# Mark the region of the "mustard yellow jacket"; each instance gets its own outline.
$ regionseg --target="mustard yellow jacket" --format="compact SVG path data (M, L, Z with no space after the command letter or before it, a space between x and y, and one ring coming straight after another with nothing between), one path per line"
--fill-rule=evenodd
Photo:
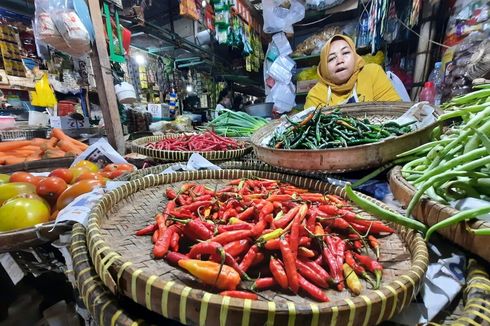
M399 101L401 100L391 83L386 74L380 66L373 63L365 65L359 73L356 85L357 94L359 102L386 101ZM320 81L309 91L304 108L315 107L319 105L336 105L345 102L348 98L352 96L352 91L345 94L337 94L332 91L330 103L327 103L328 86Z

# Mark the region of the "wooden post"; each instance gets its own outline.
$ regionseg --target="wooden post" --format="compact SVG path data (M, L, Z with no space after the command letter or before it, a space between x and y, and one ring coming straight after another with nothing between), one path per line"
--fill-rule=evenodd
M95 80L105 127L109 143L121 154L124 154L125 146L115 92L105 36L105 28L102 19L99 0L88 0L88 3L95 34L95 46L91 54L91 58L93 66Z

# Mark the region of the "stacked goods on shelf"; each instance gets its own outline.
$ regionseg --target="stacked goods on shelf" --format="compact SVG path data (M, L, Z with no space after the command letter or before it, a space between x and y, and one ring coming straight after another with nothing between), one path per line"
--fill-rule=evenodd
M17 30L13 27L6 25L0 25L0 52L2 56L3 60L3 68L7 75L22 77L25 77L26 75L25 69L22 60L21 52L17 41L19 38L19 34Z

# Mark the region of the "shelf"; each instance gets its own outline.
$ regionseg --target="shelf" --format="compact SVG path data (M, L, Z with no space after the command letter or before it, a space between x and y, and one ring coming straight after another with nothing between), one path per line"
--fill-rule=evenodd
M320 55L308 55L310 56L294 57L293 56L293 60L297 63L298 68L306 67L316 65L318 65L320 61Z

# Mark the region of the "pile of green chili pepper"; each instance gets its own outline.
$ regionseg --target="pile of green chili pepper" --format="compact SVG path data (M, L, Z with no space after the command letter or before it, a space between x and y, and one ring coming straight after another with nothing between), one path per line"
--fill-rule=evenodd
M415 157L402 167L402 174L405 179L415 186L417 190L407 208L407 216L409 216L423 195L444 204L453 201L470 197L488 201L488 206L484 205L482 208L462 212L431 227L426 236L428 238L432 232L459 222L477 217L482 214L490 212L490 84L478 86L475 91L464 96L453 99L444 107L452 109L439 117L439 121L449 122L449 126L444 133L440 132L436 133L433 141L399 155L400 158L407 157ZM479 230L478 234L485 234ZM486 234L490 234L488 229Z
M342 112L338 108L332 111L324 112L320 107L313 111L301 121L297 122L288 119L290 124L284 132L276 133L269 142L269 146L280 149L323 149L344 147L360 145L378 142L385 138L392 136L399 136L411 131L410 125L416 121L404 125L400 125L393 121L382 124L371 123L368 119L359 119Z

